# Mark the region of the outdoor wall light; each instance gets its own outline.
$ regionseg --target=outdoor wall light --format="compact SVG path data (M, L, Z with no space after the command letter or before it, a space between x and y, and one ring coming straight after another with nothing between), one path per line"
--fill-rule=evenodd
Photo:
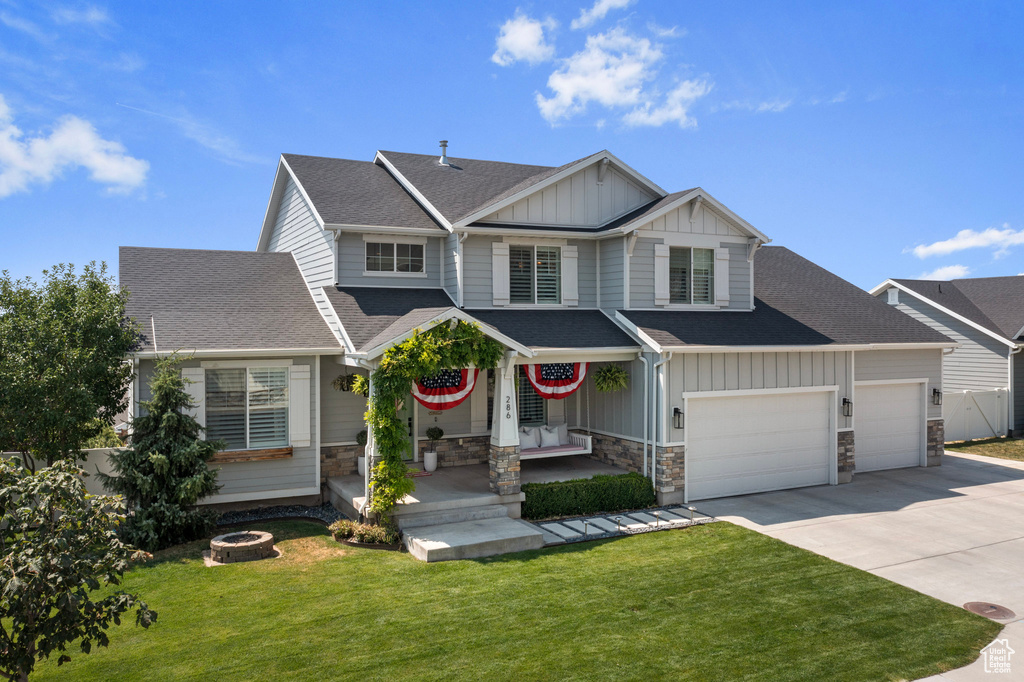
M938 388L932 388L932 403L935 405L942 405L942 391Z
M683 429L683 410L679 407L673 407L673 427L676 429Z
M853 417L853 404L851 399L844 397L842 400L842 413L844 417Z

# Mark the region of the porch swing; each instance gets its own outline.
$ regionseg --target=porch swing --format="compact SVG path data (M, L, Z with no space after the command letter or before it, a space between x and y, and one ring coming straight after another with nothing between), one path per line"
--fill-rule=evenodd
M577 455L592 454L592 437L590 433L590 405L589 392L586 392L587 434L569 432L567 423L519 428L520 452L520 460ZM584 383L589 363L563 363L531 364L525 366L526 375L536 393L546 400L561 400L576 392Z

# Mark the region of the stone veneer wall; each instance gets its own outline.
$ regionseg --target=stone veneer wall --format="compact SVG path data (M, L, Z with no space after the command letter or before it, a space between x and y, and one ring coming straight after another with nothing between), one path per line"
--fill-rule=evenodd
M592 437L593 450L589 457L607 464L632 472L641 472L643 468L643 443L637 441L594 433Z
M940 466L942 457L944 453L944 420L940 419L927 421L927 466Z
M854 430L837 432L838 483L842 484L852 482L853 474L855 467L855 445Z
M659 504L671 504L682 503L684 499L685 469L685 446L681 445L674 446L661 446L656 449L656 493Z
M437 445L438 459L438 467L446 467L479 464L488 462L490 447L490 435L456 438L439 441ZM422 452L429 448L429 441L421 441L420 449L422 458Z
M520 449L518 445L508 446L489 445L489 490L500 495L516 495L522 492L520 474Z
M364 454L364 446L354 445L330 446L321 446L321 484L331 477L357 474L357 458Z

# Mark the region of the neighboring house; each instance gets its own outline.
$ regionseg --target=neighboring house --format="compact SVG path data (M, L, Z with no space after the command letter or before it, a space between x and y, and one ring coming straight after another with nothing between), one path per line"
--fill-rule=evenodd
M768 238L699 187L670 194L605 150L557 168L379 151L372 162L282 155L256 252L121 248L121 283L131 291L130 310L147 337L137 357L141 399L156 356L178 350L192 354L184 368L209 438L225 439L230 447L219 455L223 488L213 503L316 495L328 478L355 474L366 400L331 386L340 375L371 372L386 349L419 330L456 318L474 322L508 349L499 368L480 375L472 394L452 410L428 410L410 398L401 409L410 426L413 458L429 425L443 427L446 439L438 449L441 467L490 462L490 489L515 511L521 498L520 471L538 457L576 452L652 477L661 503L850 481L854 471L937 464L942 451L941 407L928 398L941 383L943 351L956 344L785 248L764 246ZM526 379L527 365L558 365L571 375L575 363L618 364L631 376L627 390L599 394L589 377L566 399L544 399ZM532 448L519 429L526 425L567 425L557 444Z
M943 404L948 441L1024 433L1024 323L1024 275L945 281L890 279L872 289L871 293L895 308L942 333L960 345L946 357L944 364L943 389L945 393Z

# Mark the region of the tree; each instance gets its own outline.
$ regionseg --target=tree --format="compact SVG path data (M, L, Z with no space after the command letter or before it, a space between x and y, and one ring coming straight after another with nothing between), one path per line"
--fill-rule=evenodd
M77 640L82 653L89 653L93 645L108 646L107 628L121 622L121 615L135 608L137 625L147 627L158 618L138 596L118 591L94 601L90 594L104 586L118 585L131 562L149 556L123 543L116 530L126 516L117 498L87 494L81 477L83 472L70 461L60 461L33 474L12 460L0 460L0 545L2 588L0 595L0 677L12 680L27 680L36 663L58 652L58 665L71 660L66 647Z
M130 543L151 551L203 537L214 528L216 513L196 507L198 501L220 489L216 482L216 472L206 464L224 444L200 440L201 426L186 411L195 406L185 389L185 380L177 369L178 357L160 359L150 384L152 400L141 403L144 413L134 419L131 445L128 449L111 453L109 457L116 476L97 474L107 489L122 495L131 513L122 534Z
M136 347L138 334L133 323L124 315L128 293L117 289L102 263L97 269L94 263L87 266L79 276L71 265L58 265L44 273L41 285L27 279L13 281L5 270L0 278L0 397L0 451L20 451L28 467L36 466L29 455L51 464L58 459L77 458L84 444L127 407L127 392L133 373L126 356Z

